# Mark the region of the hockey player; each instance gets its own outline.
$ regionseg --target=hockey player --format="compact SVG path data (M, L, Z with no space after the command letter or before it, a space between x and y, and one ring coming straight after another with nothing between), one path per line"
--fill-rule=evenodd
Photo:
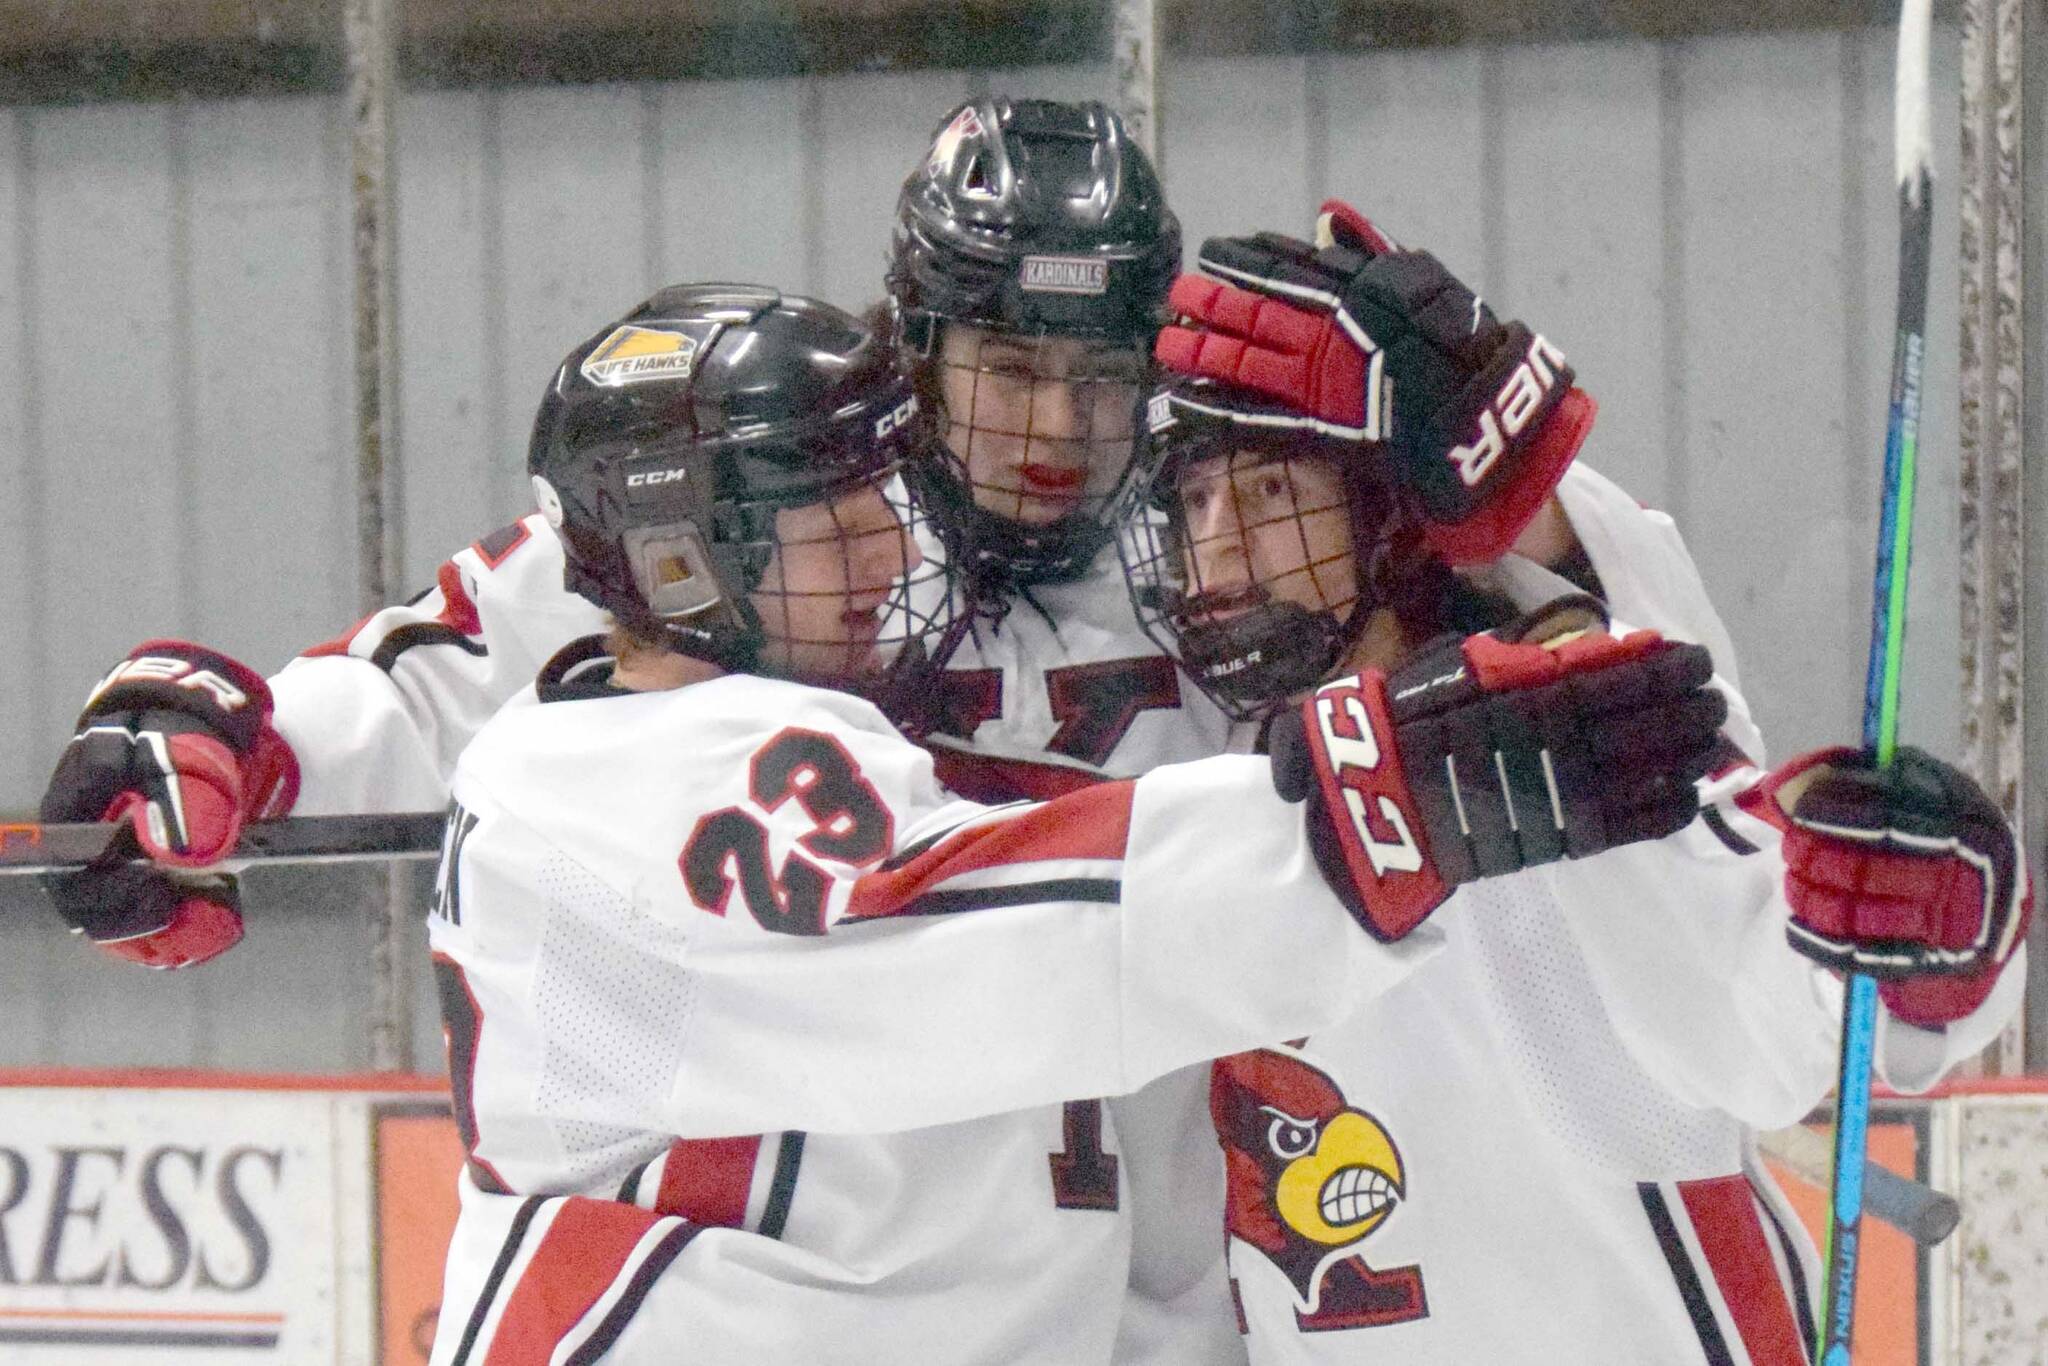
M1738 755L1705 786L1709 818L1668 838L1475 884L1437 921L1447 949L1333 1028L1223 1061L1213 1070L1212 1118L1229 1167L1229 1264L1254 1362L1527 1363L1657 1361L1802 1366L1812 1341L1811 1250L1768 1179L1753 1179L1752 1130L1797 1122L1830 1085L1840 990L1810 959L1885 975L1880 1065L1896 1085L1923 1086L1990 1039L2014 1005L2031 902L2013 831L1967 776L1911 749L1886 773L1852 751L1829 749L1764 774ZM1302 744L1322 757L1314 801L1353 812L1364 848L1336 851L1363 887L1411 888L1416 915L1432 909L1442 892L1400 869L1420 854L1434 867L1494 870L1557 838L1543 812L1551 769L1500 767L1453 739L1449 759L1411 755L1397 736L1472 685L1460 658L1424 641L1447 622L1467 631L1516 608L1428 570L1376 470L1399 457L1370 432L1375 358L1425 377L1444 338L1481 339L1500 325L1424 256L1399 251L1346 207L1327 205L1320 248L1271 235L1206 242L1200 275L1178 280L1158 356L1182 375L1153 404L1152 500L1165 515L1129 566L1142 613L1222 703L1240 715L1267 715L1310 688L1309 726L1280 710L1274 753ZM1447 450L1441 497L1540 401L1557 359L1525 336L1526 366L1503 379L1490 421ZM1402 773L1423 809L1405 825L1378 815L1382 783ZM1385 686L1321 681L1365 667L1398 670ZM1512 599L1529 585L1495 578Z
M850 690L929 664L916 544L887 497L897 465L926 438L915 400L884 349L836 309L743 286L669 289L570 353L541 407L530 461L542 510L566 548L575 589L615 619L613 660L572 646L462 754L432 936L446 1010L457 1108L469 1154L434 1361L669 1360L680 1343L701 1361L1101 1362L1116 1343L1128 1249L1115 1163L1056 1101L1124 1091L1169 1069L1264 1039L1318 1029L1402 975L1415 954L1374 890L1333 895L1318 873L1305 811L1344 844L1348 821L1282 802L1264 759L1225 756L1088 788L1045 806L974 807L939 788L928 757ZM1696 804L1671 778L1705 760L1719 715L1701 649L1640 637L1556 653L1486 639L1473 644L1472 717L1517 705L1570 713L1556 802L1595 853L1621 831L1611 793L1652 793L1663 830L1690 820ZM1590 747L1702 702L1707 708L1669 755L1606 784L1570 781ZM1532 759L1510 738L1502 763Z

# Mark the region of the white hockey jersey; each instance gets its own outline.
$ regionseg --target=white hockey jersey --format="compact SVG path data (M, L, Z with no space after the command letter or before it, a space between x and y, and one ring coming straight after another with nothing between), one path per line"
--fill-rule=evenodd
M487 727L460 760L440 894L430 923L469 1167L446 1279L437 1363L669 1359L682 1343L696 1361L1090 1362L1111 1358L1129 1254L1125 1178L1100 1129L1063 1101L1122 1092L1191 1061L1327 1024L1426 957L1430 930L1390 947L1369 941L1320 882L1296 808L1278 801L1260 759L1222 757L1076 793L1054 806L974 807L940 789L929 761L864 701L739 675L668 692L515 702Z
M1814 1250L1752 1153L1752 1132L1797 1122L1826 1094L1834 1078L1840 985L1788 947L1777 833L1734 802L1762 775L1754 763L1735 763L1704 790L1706 816L1674 837L1465 886L1432 920L1448 937L1446 950L1330 1030L1219 1062L1212 1071L1211 1114L1229 1169L1229 1265L1247 1345L1254 1364L1368 1362L1550 1366L1560 1362L1804 1366L1813 1336ZM1732 705L1727 733L1749 757L1762 754L1721 629L1668 517L1637 512L1610 483L1576 469L1560 491L1619 618L1708 644ZM1988 1041L2011 1006L2009 997L1940 1035L1886 1019L1879 1065L1923 1085ZM1562 585L1537 566L1509 559L1480 576L1527 607L1552 598Z

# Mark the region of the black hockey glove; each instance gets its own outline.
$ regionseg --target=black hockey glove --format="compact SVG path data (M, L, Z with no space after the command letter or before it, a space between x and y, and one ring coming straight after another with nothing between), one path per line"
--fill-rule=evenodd
M246 819L283 814L296 795L297 769L290 749L270 726L271 696L263 678L227 656L181 642L150 640L130 655L93 691L45 792L40 811L43 822L130 820L134 847L116 846L123 859L140 850L155 865L116 865L50 877L43 883L66 922L110 952L147 966L165 968L200 962L224 952L241 938L240 906L232 878L197 874L232 851Z
M2031 889L2015 829L1980 786L1963 771L1910 746L1899 747L1891 767L1879 769L1868 751L1825 749L1791 760L1740 800L1743 807L1784 831L1785 891L1793 913L1787 932L1795 949L1831 967L1880 977L1882 997L1894 1016L1936 1029L1970 1014L1981 1005L2026 934L2032 911Z
M1321 686L1297 710L1280 714L1269 736L1275 783L1285 800L1308 802L1310 843L1325 877L1369 933L1388 942L1407 934L1461 883L1675 833L1699 810L1694 782L1709 771L1726 711L1726 699L1707 685L1713 669L1706 650L1643 631L1614 638L1593 599L1563 599L1494 633L1438 641L1386 675L1375 669Z
M1519 322L1504 323L1428 252L1402 250L1350 206L1332 200L1323 206L1316 245L1275 233L1208 239L1198 255L1202 275L1183 275L1173 285L1169 301L1178 321L1161 332L1154 353L1170 371L1224 380L1275 400L1263 423L1306 427L1327 436L1382 444L1389 458L1389 476L1420 504L1432 550L1451 563L1482 563L1504 554L1551 494L1591 429L1595 408L1557 348Z

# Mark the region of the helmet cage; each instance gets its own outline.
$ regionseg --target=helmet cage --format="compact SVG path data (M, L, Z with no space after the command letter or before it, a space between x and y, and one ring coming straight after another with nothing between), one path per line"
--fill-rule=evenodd
M1258 720L1329 676L1352 648L1375 609L1394 603L1403 574L1420 552L1413 525L1389 490L1368 473L1356 444L1198 415L1178 405L1163 410L1164 393L1153 400L1154 435L1133 487L1129 528L1119 544L1136 614L1147 635L1178 660L1197 686L1235 720ZM1234 538L1247 571L1257 567L1249 546L1256 535L1270 539L1276 528L1291 528L1301 553L1278 573L1204 584L1197 546ZM1216 458L1225 463L1208 478L1228 487L1229 520L1199 540L1190 527L1184 481L1196 465ZM1263 468L1310 460L1335 465L1339 476L1331 499L1304 505L1294 478L1261 479ZM1328 546L1331 513L1342 514L1342 548ZM1248 520L1244 504L1264 499L1258 515ZM1254 482L1258 492L1240 491L1239 480Z
M919 483L950 550L963 565L1019 584L1080 577L1114 537L1138 453L1139 418L1150 372L1150 358L1139 344L980 328L943 327L929 357L917 363L919 397L933 412L938 439L918 468Z

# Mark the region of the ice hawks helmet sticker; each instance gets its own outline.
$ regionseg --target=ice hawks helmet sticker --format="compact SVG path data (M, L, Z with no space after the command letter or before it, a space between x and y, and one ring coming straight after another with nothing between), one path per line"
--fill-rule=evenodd
M1108 282L1108 262L1086 257L1033 255L1021 259L1019 281L1021 288L1028 292L1098 295L1106 293Z
M653 381L686 379L690 375L698 342L682 333L622 324L582 361L579 370L591 384L612 388Z
M1291 1051L1268 1049L1222 1059L1212 1070L1211 1111L1226 1161L1228 1184L1227 1227L1232 1237L1254 1248L1285 1273L1295 1290L1298 1326L1306 1331L1378 1326L1427 1316L1421 1269L1413 1266L1384 1271L1367 1266L1358 1245L1383 1225L1407 1196L1407 1174L1391 1135L1375 1117L1351 1105L1330 1077Z

